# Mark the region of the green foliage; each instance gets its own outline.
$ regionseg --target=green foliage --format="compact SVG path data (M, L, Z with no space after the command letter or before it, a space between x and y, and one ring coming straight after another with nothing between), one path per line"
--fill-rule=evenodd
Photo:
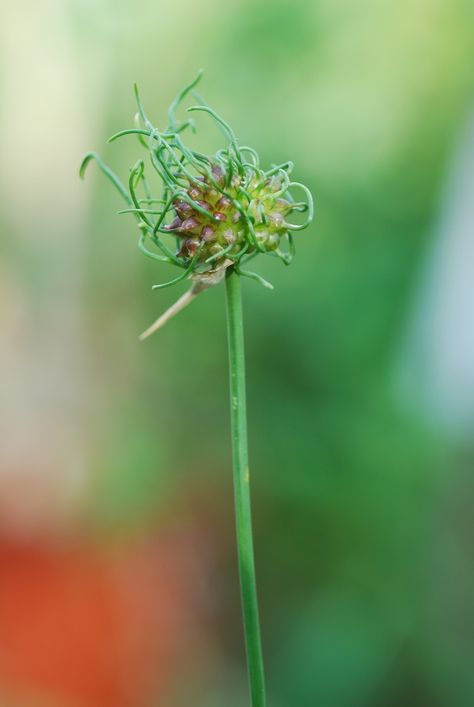
M289 277L275 258L259 258L259 272L277 286L271 298L244 289L247 334L251 456L254 468L256 543L270 701L278 707L326 704L370 707L466 707L472 700L472 633L467 626L472 610L472 519L467 511L459 521L459 507L472 497L472 453L455 451L452 442L398 402L395 384L397 363L412 302L440 214L445 172L471 97L474 54L472 4L462 0L380 1L318 0L238 2L225 7L213 0L192 9L192 22L182 22L182 4L173 16L187 54L173 71L160 73L158 65L174 52L176 34L163 32L157 49L151 1L139 25L143 68L140 79L155 112L163 111L174 85L198 64L206 66L210 98L232 117L235 133L258 145L262 163L286 160L289 144L302 181L318 196L318 229L299 242L295 276ZM221 293L213 292L166 332L166 345L132 354L114 348L117 370L132 364L140 402L145 394L161 428L167 418L175 428L168 459L159 469L180 494L202 483L207 501L226 519L232 513L230 487L226 485L228 437L219 433L228 403L221 387L226 373L223 335L204 336L203 331L222 332ZM115 270L109 266L110 220L104 216L105 189L99 185L91 220L89 268L90 310L103 322L118 309L129 326L155 313L156 303L136 285L156 282L155 262L132 258L125 224L117 224ZM242 656L240 642L232 641L239 619L223 608L222 637L218 647L225 686ZM120 57L106 121L110 129L129 108L122 103L123 79L134 80L138 69ZM215 578L217 600L227 606L235 598L226 588L234 582L233 534L228 527L229 545ZM203 120L200 140L212 145L213 137ZM122 375L111 371L108 386L117 388ZM168 291L159 290L160 304L171 302ZM235 698L224 690L219 705ZM197 704L209 705L205 689ZM123 147L134 163L133 145ZM165 373L157 384L155 366ZM123 292L117 303L117 280Z

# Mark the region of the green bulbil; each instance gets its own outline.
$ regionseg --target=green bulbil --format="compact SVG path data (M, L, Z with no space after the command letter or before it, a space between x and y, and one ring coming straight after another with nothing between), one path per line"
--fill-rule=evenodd
M158 261L174 264L182 269L182 273L171 281L154 287L165 287L190 276L195 284L208 286L220 282L227 268L233 266L239 274L248 275L268 286L257 274L244 272L240 267L260 253L280 258L286 264L290 264L294 254L293 232L305 228L313 219L313 202L309 190L302 184L289 180L294 165L289 162L262 171L258 153L252 148L240 145L231 127L193 91L202 73L177 96L168 112L168 125L162 132L153 125L145 113L136 86L135 91L138 109L134 127L121 131L110 138L109 143L128 135L134 135L146 151L151 168L159 175L163 186L161 194L151 195L145 173L145 160L139 159L129 172L128 189L95 152L87 154L79 171L83 176L88 163L94 159L128 204L120 213L132 213L137 220L140 232L139 247L148 256ZM188 107L188 112L202 111L211 116L220 128L226 140L227 146L208 156L189 148L181 137L186 130L196 131L192 117L180 122L175 116L176 109L189 94L201 104ZM294 223L291 216L295 213L307 214L304 223ZM303 194L303 201L295 201L294 191L299 189Z
M172 205L175 216L165 229L182 239L178 254L191 260L199 252L198 262L203 263L215 261L218 267L225 259L236 261L243 252L250 254L257 251L268 252L275 251L279 248L282 237L288 234L288 225L285 219L293 210L293 204L282 196L282 179L267 178L247 172L242 176L228 176L220 165L215 164L210 167L215 186L204 175L191 182L186 192L190 199L186 201L178 196ZM248 222L252 223L254 239L248 239Z

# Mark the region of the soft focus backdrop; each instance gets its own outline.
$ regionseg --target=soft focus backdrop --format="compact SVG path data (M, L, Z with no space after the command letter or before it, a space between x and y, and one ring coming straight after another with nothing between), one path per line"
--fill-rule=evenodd
M297 235L297 257L289 270L273 259L259 260L259 271L276 285L273 293L245 281L249 405L257 563L270 707L468 707L474 703L474 478L474 80L474 6L471 0L237 0L233 2L164 0L2 0L0 37L0 703L6 707L237 707L248 704L234 544L223 289L208 292L155 337L140 345L136 336L185 289L150 291L171 272L139 254L134 219L116 215L121 201L93 164L83 184L76 174L84 152L97 149L125 179L140 150L134 139L105 146L107 136L131 124L134 108L132 84L138 81L148 113L162 126L168 104L178 90L204 68L201 93L231 122L242 141L259 149L266 164L293 159L296 178L310 185L318 203L314 226ZM219 148L219 135L204 115L198 119L203 149Z

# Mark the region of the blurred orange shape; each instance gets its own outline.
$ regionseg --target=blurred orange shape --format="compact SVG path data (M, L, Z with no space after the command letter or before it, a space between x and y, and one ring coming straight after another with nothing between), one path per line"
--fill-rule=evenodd
M11 696L15 704L39 696L47 704L59 704L63 707L135 707L160 702L169 688L185 647L184 637L191 621L190 592L193 583L186 575L187 536L168 537L112 551L91 544L65 548L42 544L21 544L0 537L0 691Z

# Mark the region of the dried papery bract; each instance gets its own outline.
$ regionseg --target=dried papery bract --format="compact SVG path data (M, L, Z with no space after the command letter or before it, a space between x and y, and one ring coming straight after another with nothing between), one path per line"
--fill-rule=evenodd
M227 267L233 264L230 260L226 260L216 269L198 274L194 278L193 286L187 291L152 324L140 335L139 339L144 340L159 329L172 318L190 304L194 299L199 294L205 290L218 284L224 279Z
M313 206L311 194L305 186L289 179L294 165L290 162L273 166L265 172L261 167L258 154L252 147L240 146L231 127L193 91L201 74L180 92L168 111L168 124L162 132L154 126L145 112L136 86L135 93L138 110L134 127L120 131L111 137L109 143L129 135L137 137L146 154L148 167L158 174L162 183L162 192L152 196L146 176L144 159L139 159L130 170L126 186L95 152L87 153L79 171L82 177L89 162L94 160L120 193L127 206L118 213L134 215L140 232L139 249L155 261L176 265L181 272L170 281L157 285L152 289L162 289L189 277L193 279L193 287L186 304L202 289L197 285L201 279L208 287L221 281L226 268L233 267L241 275L251 277L267 287L273 287L256 273L245 271L244 266L257 255L264 254L279 258L286 264L290 263L294 254L293 232L305 228L313 218ZM211 157L187 147L183 139L184 132L196 129L191 118L181 121L176 118L176 109L191 94L201 103L187 108L188 113L203 112L216 122L228 144ZM306 213L306 220L299 224L291 220L294 213ZM170 316L162 315L162 324L183 306L171 308ZM298 189L305 199L297 201Z
M236 528L244 630L252 707L265 707L266 700L256 585L250 502L245 386L245 370L241 284L242 275L256 280L266 287L273 287L258 274L242 268L257 255L275 256L288 266L294 255L293 232L306 228L313 218L313 201L307 186L290 180L292 162L272 166L268 171L261 170L259 156L253 148L241 146L230 126L193 91L200 75L180 92L168 111L168 124L163 131L158 130L147 117L135 87L138 110L134 127L115 134L110 142L129 135L136 136L147 155L149 165L161 178L162 190L158 196L152 196L145 173L145 162L140 158L131 169L126 187L95 152L87 154L80 169L82 177L89 162L94 159L125 200L127 207L118 213L132 214L136 218L140 234L138 243L141 251L157 262L175 265L181 270L175 278L162 284L154 285L153 289L163 289L189 277L193 285L140 336L146 339L197 297L200 292L225 281L230 376L231 422ZM199 102L187 110L209 114L221 130L227 144L211 157L185 146L182 136L186 130L195 130L193 119L177 120L175 110L190 93ZM306 214L302 223L293 222L293 214ZM296 200L298 189L303 195L303 201Z

